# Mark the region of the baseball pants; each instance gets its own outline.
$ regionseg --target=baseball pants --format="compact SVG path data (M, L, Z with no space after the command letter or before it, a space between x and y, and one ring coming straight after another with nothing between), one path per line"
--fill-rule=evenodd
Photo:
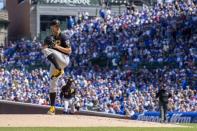
M64 110L67 114L69 112L68 108L70 105L70 110L71 108L70 113L74 113L75 111L75 104L74 106L75 102L74 104L74 98L69 98L71 99L64 99Z
M63 69L68 66L68 65L70 61L69 56L58 51L50 48L46 48L42 50L42 52L47 59L47 55L48 56L53 53L57 61L57 62L61 69ZM50 80L50 89L49 91L50 93L57 92L57 87L58 81L61 76L59 76L59 77L51 79ZM51 63L50 70L50 77L51 77L53 73L56 69L54 65Z

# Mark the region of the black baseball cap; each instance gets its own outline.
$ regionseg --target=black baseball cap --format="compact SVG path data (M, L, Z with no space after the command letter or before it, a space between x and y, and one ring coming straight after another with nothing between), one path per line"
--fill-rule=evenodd
M71 76L70 78L69 76L68 81L74 82L74 80Z
M60 26L60 21L56 19L55 19L51 21L50 26Z

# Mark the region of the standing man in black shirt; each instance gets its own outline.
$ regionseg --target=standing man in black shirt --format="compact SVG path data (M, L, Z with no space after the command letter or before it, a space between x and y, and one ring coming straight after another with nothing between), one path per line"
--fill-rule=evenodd
M171 94L167 92L167 91L163 85L156 95L156 98L159 98L159 104L160 114L161 122L167 122L167 116L166 118L168 107L168 100L171 96Z

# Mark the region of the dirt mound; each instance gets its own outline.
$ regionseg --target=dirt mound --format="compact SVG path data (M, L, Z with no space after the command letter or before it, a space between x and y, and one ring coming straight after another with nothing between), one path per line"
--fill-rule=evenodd
M121 119L111 118L99 117L91 116L71 115L56 115L52 116L48 115L0 115L0 127L179 127L181 126L170 124L163 124L150 122L138 121Z

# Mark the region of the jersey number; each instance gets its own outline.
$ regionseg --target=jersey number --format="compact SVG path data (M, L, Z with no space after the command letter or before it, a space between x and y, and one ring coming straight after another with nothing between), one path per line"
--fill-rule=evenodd
M56 45L60 46L61 45L61 41L60 40L56 40L55 43Z

